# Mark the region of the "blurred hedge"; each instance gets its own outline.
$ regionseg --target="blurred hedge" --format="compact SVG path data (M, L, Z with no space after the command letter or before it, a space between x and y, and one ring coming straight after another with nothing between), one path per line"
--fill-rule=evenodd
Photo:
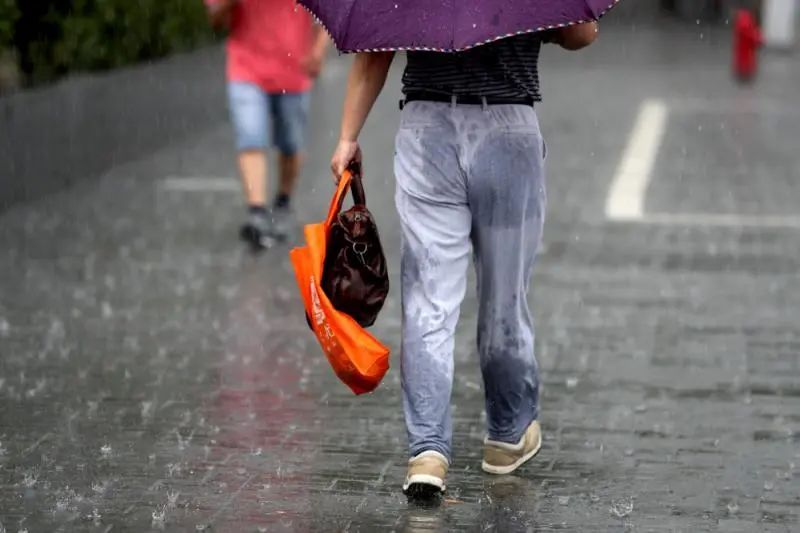
M13 31L15 24L19 15L16 4L16 0L0 0L0 52L12 48Z
M189 49L213 39L213 33L209 28L202 0L0 0L0 11L5 2L12 7L15 2L20 15L14 29L13 43L16 49L21 69L28 81L34 83L49 80L72 71L87 71L112 68ZM0 26L0 43L2 43L3 26Z

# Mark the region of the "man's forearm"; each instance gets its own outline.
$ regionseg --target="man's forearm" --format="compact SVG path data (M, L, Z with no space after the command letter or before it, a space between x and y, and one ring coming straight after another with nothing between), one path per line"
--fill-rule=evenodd
M343 108L343 115L340 139L348 141L355 141L359 135L369 113L384 85L387 77L388 71L394 56L393 52L372 52L357 54L351 67L348 80L347 91Z

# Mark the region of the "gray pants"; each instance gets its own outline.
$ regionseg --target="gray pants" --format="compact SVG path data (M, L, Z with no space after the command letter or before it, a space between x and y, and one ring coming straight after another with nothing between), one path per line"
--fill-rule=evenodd
M467 270L472 250L477 275L479 303L477 340L484 385L489 438L505 442L518 442L529 424L538 417L538 371L534 353L534 336L532 319L526 297L536 255L541 238L545 207L544 145L534 108L518 105L486 106L414 101L405 106L396 140L395 170L396 180L396 204L402 228L402 265L403 330L401 371L404 406L411 456L426 450L435 450L450 458L452 434L450 400L453 378L454 333L466 288Z

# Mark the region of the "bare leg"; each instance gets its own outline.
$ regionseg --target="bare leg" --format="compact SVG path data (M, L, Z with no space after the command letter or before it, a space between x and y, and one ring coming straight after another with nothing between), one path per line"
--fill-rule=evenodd
M239 151L238 164L244 192L248 206L265 206L266 202L267 170L267 160L265 151L254 149Z
M288 239L292 231L294 223L293 215L290 206L290 199L296 184L302 162L302 156L298 151L291 155L281 154L279 158L279 181L277 193L275 197L271 220L272 224L271 231L272 236L280 241L284 241Z
M279 159L280 179L279 187L278 191L280 195L284 195L288 198L293 193L299 174L303 159L303 155L299 152L289 155L281 154Z

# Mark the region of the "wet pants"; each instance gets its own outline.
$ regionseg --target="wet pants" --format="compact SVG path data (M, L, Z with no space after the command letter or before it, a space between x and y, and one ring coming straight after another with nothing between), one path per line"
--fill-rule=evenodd
M451 458L452 423L450 402L454 365L454 334L466 288L468 265L472 254L477 275L478 307L477 342L484 387L488 438L509 443L518 442L530 423L538 417L539 374L534 354L534 330L526 295L541 237L546 201L544 164L545 148L533 107L521 105L457 105L415 100L404 107L396 140L395 168L397 209L401 221L403 325L401 365L403 400L411 456L433 449Z

